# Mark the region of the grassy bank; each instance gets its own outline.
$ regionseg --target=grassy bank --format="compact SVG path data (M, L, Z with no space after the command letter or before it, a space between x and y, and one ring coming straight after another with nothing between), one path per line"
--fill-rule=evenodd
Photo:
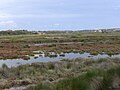
M87 85L86 86L93 82L89 82L88 81L88 80L92 81L92 80L96 82L96 79L100 79L100 83L102 79L103 80L104 73L106 74L104 75L115 76L111 74L113 73L118 73L116 74L119 79L118 74L120 74L118 69L116 69L120 64L120 59L117 58L113 59L107 58L105 59L99 59L97 60L83 59L67 60L63 60L59 62L38 63L35 63L31 65L23 65L16 67L9 68L5 65L2 66L2 68L0 68L0 89L4 89L7 88L24 86L33 85L38 85L38 86L30 89L37 90L43 90L40 88L47 88L44 90L60 90L61 88L65 88L62 90L73 90L79 86L79 82L80 84L81 87L85 87L83 86L85 85L81 86L83 84ZM75 83L78 83L76 87L76 85ZM51 87L46 87L49 85ZM69 87L72 89L67 89ZM87 89L83 89L81 90L85 90ZM107 72L112 71L109 73ZM82 81L82 82L79 81L83 80ZM39 86L38 84L39 84L41 85ZM78 89L76 89L76 90L80 90ZM115 70L115 72L113 71ZM115 66L115 69L114 68ZM117 71L119 72L116 72Z
M119 83L120 85L120 66L116 67L113 67L107 70L95 69L87 71L87 72L76 77L73 77L67 78L58 82L59 83L46 85L44 84L40 84L34 87L31 87L26 90L119 90L120 88Z

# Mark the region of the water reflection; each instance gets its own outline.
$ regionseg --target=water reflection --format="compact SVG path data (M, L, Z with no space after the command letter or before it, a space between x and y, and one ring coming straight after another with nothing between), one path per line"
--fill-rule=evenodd
M37 54L34 56L38 58L30 57L30 60L17 59L9 60L0 60L0 67L4 64L5 64L9 67L15 67L19 65L27 64L31 64L37 62L43 62L58 61L64 59L68 59L83 58L90 58L94 59L101 58L109 58L107 57L116 58L120 58L120 54L116 55L108 56L110 55L105 54L91 55L89 54L91 53L82 53L84 54L76 53L65 53L64 56L57 55L57 57L49 57L47 56L46 58L44 54Z

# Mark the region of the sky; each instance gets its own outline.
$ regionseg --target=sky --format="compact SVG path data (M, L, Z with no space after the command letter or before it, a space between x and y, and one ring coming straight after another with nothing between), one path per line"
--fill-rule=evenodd
M120 0L0 0L0 30L16 29L35 30L68 30L87 29L108 28L119 28L120 26Z

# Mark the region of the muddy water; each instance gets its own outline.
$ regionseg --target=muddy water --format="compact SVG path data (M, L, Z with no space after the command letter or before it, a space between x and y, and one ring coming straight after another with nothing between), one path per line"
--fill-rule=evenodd
M11 59L5 60L0 60L0 67L4 64L5 64L9 67L15 67L19 65L27 64L31 64L37 62L44 62L59 61L64 59L68 59L83 58L90 58L94 59L103 58L110 58L108 57L113 58L120 58L120 54L116 55L108 56L110 55L105 54L91 55L89 54L91 53L82 53L84 54L76 53L65 53L65 56L64 57L59 55L58 56L53 58L49 57L45 57L45 55L44 54L40 54L40 57L39 54L37 54L34 56L39 58L34 59L36 58L32 57L28 60L19 59L15 59L9 60Z
M63 42L61 43L47 43L37 44L31 45L34 46L43 46L47 45L58 44L62 45L67 44L67 45L72 44L79 44L83 42Z

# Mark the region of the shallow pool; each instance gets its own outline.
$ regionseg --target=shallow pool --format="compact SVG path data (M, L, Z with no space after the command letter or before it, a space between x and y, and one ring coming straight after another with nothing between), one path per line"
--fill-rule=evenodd
M120 54L116 55L108 56L110 55L105 54L91 55L89 54L91 53L82 53L84 54L76 53L65 53L65 56L64 57L59 55L58 56L53 58L47 57L44 56L44 54L40 54L40 56L38 55L34 55L39 57L35 59L36 58L32 57L28 60L18 59L14 59L10 60L12 59L4 60L0 60L0 67L4 64L5 64L9 67L15 67L19 65L27 64L31 64L37 62L46 62L59 61L65 59L69 59L84 58L90 58L94 59L103 58L110 58L108 57L113 58L120 58Z

